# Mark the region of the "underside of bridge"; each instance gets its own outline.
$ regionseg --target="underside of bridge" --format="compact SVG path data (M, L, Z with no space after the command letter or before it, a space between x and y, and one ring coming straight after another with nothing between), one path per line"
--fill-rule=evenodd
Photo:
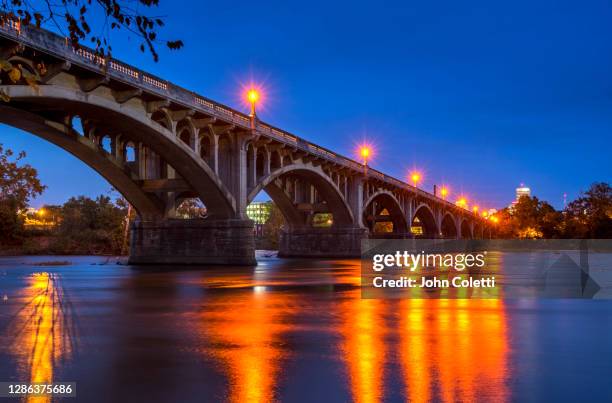
M474 227L475 216L464 218L458 232L455 219L457 207L297 137L119 62L101 59L87 49L69 49L63 39L32 27L16 33L0 25L0 58L31 73L14 81L5 68L0 73L0 90L7 101L0 105L0 121L40 137L72 154L104 177L138 211L138 218L132 227L130 262L136 264L255 264L253 223L246 215L246 207L260 191L265 191L280 209L286 222L281 235L279 255L284 256L333 257L359 256L360 242L364 237L463 237L482 236L484 225ZM187 199L197 199L205 205L206 215L184 219L176 209ZM438 231L438 216L444 219Z

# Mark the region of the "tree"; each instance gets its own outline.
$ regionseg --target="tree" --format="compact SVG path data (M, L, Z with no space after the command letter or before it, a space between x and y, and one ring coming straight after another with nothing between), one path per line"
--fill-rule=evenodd
M107 254L120 254L123 244L123 233L125 225L125 219L127 212L127 207L121 207L111 201L108 196L98 196L95 200L84 196L70 198L62 207L62 217L57 229L57 238L52 247L56 253Z
M279 240L280 234L285 223L285 219L280 210L273 202L271 205L270 214L268 220L264 223L263 228L263 238L261 243L259 247L263 249L277 250L279 246Z
M561 213L556 211L550 204L544 201L540 201L537 197L530 197L525 195L520 197L517 203L513 206L502 210L495 215L499 218L497 234L502 238L558 238L562 236L562 227L563 217Z
M96 53L103 57L110 56L112 49L109 38L111 31L123 30L135 34L140 40L139 47L142 52L148 51L156 62L159 58L156 46L163 42L170 49L180 49L183 45L182 40L171 40L161 41L158 37L158 29L164 26L164 22L162 18L151 16L147 13L159 4L159 0L59 0L55 1L47 0L0 0L0 22L20 20L21 25L34 25L39 28L45 25L51 26L68 39L72 47L79 48L82 41L89 41L93 46ZM95 21L99 22L96 27L92 25Z
M569 204L566 209L567 218L566 231L577 238L612 238L612 188L609 184L601 182L592 184L589 190L583 193L580 197Z
M46 187L40 183L36 169L27 164L23 164L22 161L26 156L25 152L20 152L16 157L11 149L5 149L0 143L0 241L5 242L13 242L19 239L23 228L23 223L19 215L20 211L25 210L31 198L41 194Z
M178 207L176 211L176 217L186 219L203 218L206 216L207 212L206 208L199 198L188 198L183 201Z

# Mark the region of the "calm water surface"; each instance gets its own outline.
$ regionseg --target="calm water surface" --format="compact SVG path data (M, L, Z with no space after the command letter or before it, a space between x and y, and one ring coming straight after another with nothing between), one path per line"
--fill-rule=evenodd
M576 300L361 300L359 287L359 260L302 261L261 258L257 268L210 267L202 270L166 268L144 269L106 263L102 258L72 258L69 266L41 266L39 262L65 260L57 257L0 258L0 381L77 381L77 400L87 402L131 401L161 402L256 401L417 401L608 401L612 400L612 301Z

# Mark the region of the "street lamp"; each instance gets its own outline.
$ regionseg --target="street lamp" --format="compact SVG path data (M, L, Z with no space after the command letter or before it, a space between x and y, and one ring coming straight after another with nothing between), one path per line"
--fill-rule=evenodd
M417 186L419 181L420 183L421 179L421 174L418 172L415 171L411 173L410 177L413 184L416 189Z
M473 207L473 212L476 214L478 214L479 209L479 205L478 207L477 205Z
M461 197L457 200L456 204L461 207L463 208L467 208L467 199L465 197Z
M446 186L442 186L440 193L442 198L446 200L446 198L449 193L449 191L447 187Z
M366 165L371 152L370 148L367 146L362 146L360 149L360 154L363 160L363 164Z
M247 91L247 99L251 106L251 113L250 115L253 119L256 115L256 104L259 100L260 99L260 95L258 91L254 88L252 88Z

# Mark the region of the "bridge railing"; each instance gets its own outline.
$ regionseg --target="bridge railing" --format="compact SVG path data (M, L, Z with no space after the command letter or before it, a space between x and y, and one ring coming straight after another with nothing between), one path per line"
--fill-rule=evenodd
M116 80L130 85L134 85L162 98L170 100L185 107L197 110L222 120L230 122L245 129L251 129L251 118L246 115L196 93L185 89L170 82L145 72L118 60L102 57L93 50L86 47L74 48L67 39L49 31L29 26L22 26L21 21L6 20L0 22L0 36L22 43L43 53L66 60L82 68L104 75L108 75ZM297 136L263 122L255 121L255 129L259 134L273 138L282 143L295 147L324 159L392 185L429 198L434 198L439 202L456 208L456 205L372 168L365 169L364 165L352 159L310 142Z

